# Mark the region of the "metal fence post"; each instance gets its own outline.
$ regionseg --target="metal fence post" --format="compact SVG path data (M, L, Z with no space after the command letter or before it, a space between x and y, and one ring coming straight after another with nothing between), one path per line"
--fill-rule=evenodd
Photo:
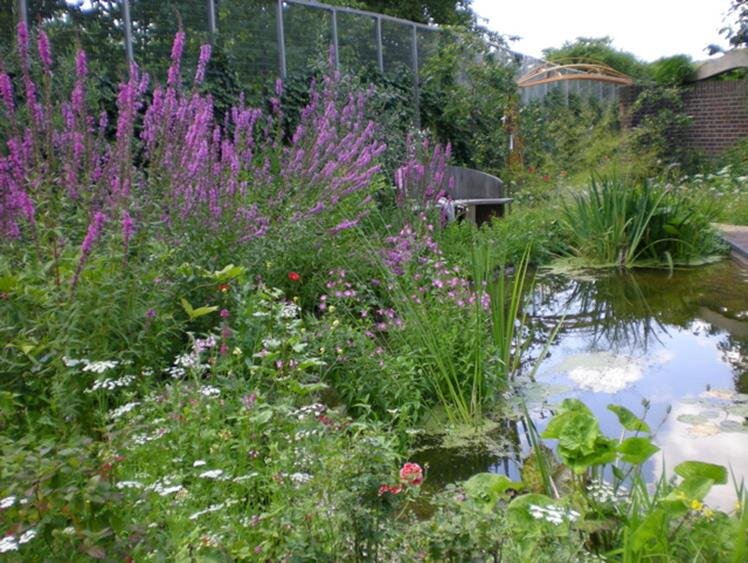
M132 33L132 24L130 10L129 0L122 0L122 10L124 23L125 43L125 47L128 66L131 66L134 62L134 57Z
M212 35L216 34L217 30L216 19L216 6L214 0L207 0L208 8L208 17L209 33Z
M19 0L18 3L19 16L19 20L23 22L28 26L28 19L27 4L26 0Z
M384 73L383 45L382 44L382 18L378 16L376 19L376 29L377 51L378 65L380 73Z
M333 53L334 52L335 67L338 71L340 68L340 62L339 45L338 36L337 15L337 11L334 7L331 11L332 13L332 17L331 21L332 25Z
M286 79L287 73L285 43L284 31L283 8L283 0L277 0L276 9L277 38L278 46L279 68L282 79Z
M415 121L416 127L420 129L420 100L419 83L418 52L417 29L416 25L412 24L412 61L414 76L414 99Z

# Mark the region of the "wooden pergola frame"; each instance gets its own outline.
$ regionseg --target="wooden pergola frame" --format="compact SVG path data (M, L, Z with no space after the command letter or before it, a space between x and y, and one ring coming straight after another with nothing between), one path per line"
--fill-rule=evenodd
M591 61L587 62L573 62L562 64L547 62L532 69L516 81L520 88L526 88L539 85L570 80L580 80L595 81L627 86L633 84L632 78L600 62Z

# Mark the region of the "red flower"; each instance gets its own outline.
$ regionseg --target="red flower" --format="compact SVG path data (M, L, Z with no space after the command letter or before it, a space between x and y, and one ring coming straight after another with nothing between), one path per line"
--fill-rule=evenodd
M543 178L544 181L546 182L550 181L550 176L548 175L544 175Z
M300 281L301 277L297 272L293 271L292 271L288 273L288 279L293 282L297 282Z
M379 487L378 494L380 497L386 493L394 494L394 495L398 494L402 491L402 487L400 485L394 486L383 484Z
M217 290L223 293L225 293L229 291L230 289L230 284L224 283L217 285Z
M409 462L404 464L400 470L400 476L401 482L409 486L419 486L424 480L422 467L416 463Z

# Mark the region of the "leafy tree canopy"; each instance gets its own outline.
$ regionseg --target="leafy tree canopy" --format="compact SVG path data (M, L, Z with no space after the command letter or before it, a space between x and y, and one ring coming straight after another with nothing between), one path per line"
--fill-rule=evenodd
M388 0L325 0L325 3L341 6L346 6L385 14L422 23L434 23L452 25L458 25L468 27L473 25L475 21L475 15L470 6L472 0L402 0L395 2Z
M718 31L722 35L728 40L730 47L735 48L744 47L748 46L748 0L733 0L726 19L732 19L733 21ZM722 47L715 44L711 44L706 48L710 55L723 51Z
M647 65L630 53L616 49L612 45L611 37L593 38L578 37L574 42L565 42L561 48L547 48L543 52L545 59L552 62L566 62L570 60L589 59L606 64L616 70L637 79L644 79L648 77Z

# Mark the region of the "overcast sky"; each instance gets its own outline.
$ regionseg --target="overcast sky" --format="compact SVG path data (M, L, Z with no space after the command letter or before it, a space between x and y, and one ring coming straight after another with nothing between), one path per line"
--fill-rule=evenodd
M471 6L479 16L488 20L487 27L504 35L516 35L523 38L513 44L513 50L540 58L542 49L549 47L559 47L566 41L572 41L579 37L611 37L615 48L630 52L646 62L666 56L685 53L697 61L709 58L704 49L710 42L726 46L724 38L718 34L730 5L731 0L474 0Z

